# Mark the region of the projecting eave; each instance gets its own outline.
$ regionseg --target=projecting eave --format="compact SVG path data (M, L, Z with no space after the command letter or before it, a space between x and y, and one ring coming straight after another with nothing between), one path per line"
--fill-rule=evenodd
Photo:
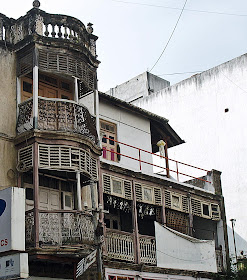
M182 140L172 127L168 124L169 120L158 115L152 113L148 111L129 103L117 98L101 92L99 92L99 96L100 100L104 100L111 103L116 106L123 108L150 120L151 132L152 148L152 152L158 152L157 142L162 139L162 140L166 140L169 148L184 143L184 140Z

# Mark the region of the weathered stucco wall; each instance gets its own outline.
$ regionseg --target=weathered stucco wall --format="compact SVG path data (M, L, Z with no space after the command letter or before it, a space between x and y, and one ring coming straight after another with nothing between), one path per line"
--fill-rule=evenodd
M15 173L16 161L16 152L15 147L13 143L13 137L15 137L16 121L16 71L15 54L4 50L0 48L0 113L0 175L0 188L4 188L10 186L15 186L16 182L13 171L8 172L11 168Z
M128 111L116 106L112 106L112 105L102 101L101 100L99 108L99 112L100 118L116 124L117 126L117 140L126 144L141 148L148 151L151 151L151 142L150 125L150 121L136 114L136 115ZM139 162L128 158L123 156L121 156L120 162L115 164L124 168L128 168L133 170L140 171ZM124 154L137 159L139 155L137 150L127 146L120 144L120 153ZM151 174L153 170L151 165L142 164L142 172ZM152 155L148 154L141 153L141 160L146 161L152 163ZM110 161L111 165L115 162Z
M159 90L169 86L170 84L169 82L159 77L147 72L145 72L141 74L120 85L116 86L115 88L111 88L107 93L108 94L115 97L123 100L128 102L134 100L144 97L148 96L151 93Z
M246 207L246 192L247 178L246 174L247 166L247 131L246 127L247 112L246 108L247 100L247 54L246 54L202 73L194 76L170 87L164 89L138 101L134 102L135 105L139 106L169 119L171 125L176 131L186 142L185 144L169 149L169 157L177 159L209 170L213 168L222 171L222 186L225 199L227 219L229 224L229 219L236 218L236 231L246 240L247 236L246 226L247 222ZM239 251L244 249L247 253L247 248L237 248Z

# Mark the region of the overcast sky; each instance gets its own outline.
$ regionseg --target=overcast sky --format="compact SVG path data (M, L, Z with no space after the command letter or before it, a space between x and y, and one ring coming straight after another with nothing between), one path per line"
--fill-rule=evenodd
M42 9L49 13L59 13L73 16L80 19L85 25L89 22L94 23L94 34L98 36L97 47L98 58L101 62L98 72L99 90L103 91L122 83L143 72L151 69L163 50L172 32L184 4L186 0L121 0L72 0L68 1L60 0L40 0ZM201 71L208 69L247 52L247 0L188 0L186 6L176 30L164 54L152 72L168 80L173 84L180 81L194 74L174 75L162 75L175 73ZM32 0L11 1L1 1L1 7L0 12L10 17L17 18L25 14L32 6ZM243 16L224 15L219 13L236 14Z

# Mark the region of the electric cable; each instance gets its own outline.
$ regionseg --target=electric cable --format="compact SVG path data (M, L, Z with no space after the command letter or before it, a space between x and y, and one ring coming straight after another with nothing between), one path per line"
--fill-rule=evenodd
M172 7L159 5L148 4L136 2L132 2L119 0L112 0L110 1L117 2L127 4L137 5L153 7L160 8L170 9L175 10L181 10L181 8ZM189 9L185 9L183 10L188 11L202 13L207 13L212 14L223 15L234 16L247 17L247 14L239 14L229 13L219 12L204 10Z
M191 262L203 262L210 259L214 259L215 257L216 256L209 257L211 258L206 258L202 260L194 260L179 258L168 254L164 252L159 250L156 248L156 252L157 251L172 258L179 260Z
M177 27L181 17L183 13L185 7L188 0L185 0L185 3L184 4L181 12L174 28L169 38L167 43L164 48L161 54L153 66L150 71L151 72L157 64L164 53L167 47L168 46L171 39Z
M198 73L198 74L205 71L206 70L199 70L201 71L196 71L182 72L168 73L160 74L156 74L156 76L160 76L171 75L176 75L185 74L189 74Z
M222 73L223 76L227 79L233 84L244 92L247 93L247 91L242 88L239 86L229 78Z

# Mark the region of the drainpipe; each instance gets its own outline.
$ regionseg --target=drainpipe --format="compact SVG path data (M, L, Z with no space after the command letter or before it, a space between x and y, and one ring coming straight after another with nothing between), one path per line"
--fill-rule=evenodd
M38 52L36 48L35 47L34 54L34 59L33 76L33 125L34 129L38 128L38 83L39 85L38 74L39 69L38 66Z
M21 80L18 76L17 78L16 84L17 88L17 96L16 101L17 99L17 105L16 103L17 107L17 119L18 121L19 111L19 105L21 102Z

